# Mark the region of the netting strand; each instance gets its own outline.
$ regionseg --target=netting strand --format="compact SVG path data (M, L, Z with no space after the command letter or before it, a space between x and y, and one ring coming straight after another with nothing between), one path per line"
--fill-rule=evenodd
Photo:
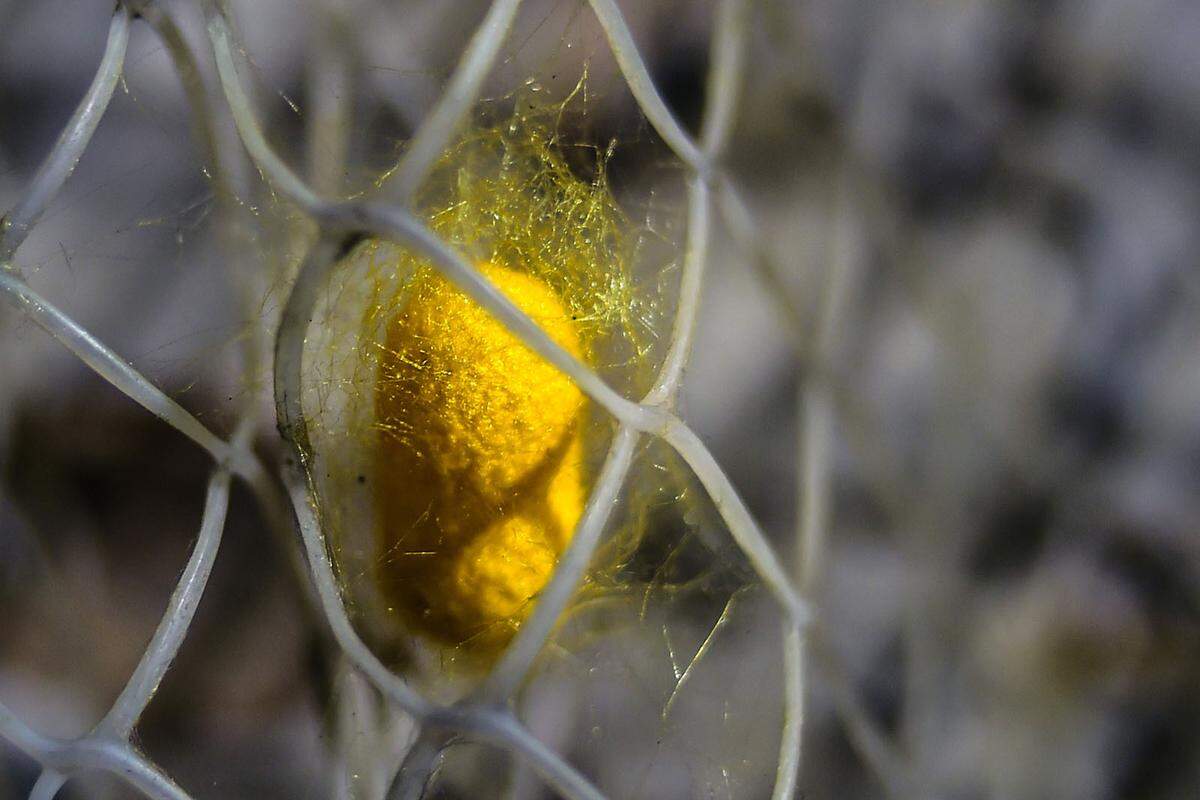
M127 7L119 5L111 21L106 48L93 82L48 156L42 163L24 196L0 223L0 263L7 264L74 170L110 102L123 69L128 44L131 17Z
M385 194L407 205L459 128L477 101L485 80L492 71L519 9L521 0L495 0L472 38L437 103L418 128L396 168L379 183Z

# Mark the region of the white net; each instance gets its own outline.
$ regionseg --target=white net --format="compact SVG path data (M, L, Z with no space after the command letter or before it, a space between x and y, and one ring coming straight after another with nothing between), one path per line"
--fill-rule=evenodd
M0 1L0 512L0 797L179 798L907 797L1102 800L1195 797L1200 780L1200 472L1200 290L1200 174L1194 3L662 0L316 0Z
M203 785L186 787L150 760L136 743L138 723L186 639L218 554L233 482L245 482L268 524L287 541L297 520L311 595L340 657L333 661L335 793L343 797L420 797L448 757L460 767L446 772L445 785L468 796L488 785L489 755L469 749L480 744L512 756L507 783L514 794L537 792L537 779L563 797L795 795L800 756L805 632L812 620L802 593L708 449L674 411L692 342L713 229L721 219L742 247L743 260L786 282L755 244L754 224L721 162L737 117L751 4L742 0L717 3L700 135L689 136L658 93L621 12L612 0L567 9L567 20L592 13L642 116L685 169L686 230L675 315L657 374L646 396L630 399L554 340L410 209L413 196L473 113L489 77L522 68L502 56L522 3L496 0L487 11L429 113L421 119L387 181L366 195L339 200L349 133L346 46L348 7L315 8L317 36L314 105L305 112L310 180L304 180L266 136L245 80L254 71L226 3L203 3L203 29L210 52L199 57L171 9L155 3L119 3L93 83L23 194L3 218L0 290L12 305L117 389L189 438L213 459L198 538L153 637L116 700L86 735L57 739L0 705L0 735L42 770L29 797L53 798L69 780L103 771L152 798L208 796ZM344 251L364 237L393 242L419 255L577 385L616 426L576 531L530 615L474 690L450 703L400 674L363 640L345 605L313 463L303 370L310 324ZM212 194L161 219L180 247L191 246L192 215L217 217L239 320L278 319L272 368L277 424L290 451L282 468L284 494L251 445L263 433L260 353L268 350L252 323L225 354L242 368L224 410L199 418L181 405L188 387L167 392L28 285L20 249L72 175L129 69L130 41L153 36L151 54L173 65L184 89ZM612 589L580 603L577 594L620 502L635 506L644 492L664 492L654 504L664 517L685 517L697 492L708 517L694 518L659 561L617 560L628 572L647 571L632 585L626 573L591 578ZM823 526L830 402L822 382L806 387L805 494L810 497L799 533L806 565L814 564ZM730 668L705 670L710 652L748 646L745 631L775 630L772 663L756 657L738 669L738 691L724 685ZM282 232L265 229L252 197L295 213ZM677 461L682 485L647 489L647 469ZM776 714L741 713L739 706L761 708L760 688L777 686ZM653 745L601 760L591 754L637 747L629 732L640 730ZM815 353L826 358L833 337L828 310ZM638 610L636 626L622 625L612 599ZM826 305L835 309L846 287L833 280ZM130 93L135 106L152 106L152 91ZM569 754L547 743L567 744L588 732ZM209 96L209 79L219 82L221 104Z

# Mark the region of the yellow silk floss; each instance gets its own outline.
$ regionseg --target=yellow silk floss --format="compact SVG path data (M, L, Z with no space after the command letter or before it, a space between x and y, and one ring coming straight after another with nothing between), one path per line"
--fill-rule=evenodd
M335 287L329 304L365 292L349 371L338 365L348 348L330 344L324 384L314 392L328 404L332 385L342 386L350 398L324 427L346 420L355 451L371 455L354 459L374 532L370 569L348 565L366 546L346 538L357 512L327 507L344 582L360 581L367 572L383 605L412 634L485 664L511 639L549 579L582 513L596 460L610 431L572 381L525 345L426 261L401 248L372 240L357 247L344 266L366 290ZM631 271L646 232L632 225L612 196L604 170L612 149L563 144L559 132L569 102L539 103L533 84L515 98L515 110L496 125L474 125L441 159L413 204L432 230L474 262L485 277L564 349L630 392L643 391L652 367L661 291L637 287ZM326 458L326 472L337 473L336 459Z

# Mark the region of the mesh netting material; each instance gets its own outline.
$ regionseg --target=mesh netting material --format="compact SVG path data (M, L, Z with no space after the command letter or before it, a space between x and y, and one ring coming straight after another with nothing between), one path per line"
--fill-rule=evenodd
M119 83L135 14L146 20L176 61L210 158L218 201L229 202L222 155L196 62L171 18L153 4L122 3L114 13L105 54L93 84L21 201L5 216L0 245L0 292L105 379L208 451L214 459L199 538L156 632L121 695L91 733L70 741L42 736L0 705L0 735L43 766L31 797L52 797L71 776L86 770L106 770L154 799L190 796L139 751L131 741L136 725L184 639L218 550L233 477L247 482L273 524L289 530L298 521L314 595L349 666L421 728L388 791L394 798L420 794L448 738L458 735L508 751L562 796L583 799L603 796L581 772L532 735L518 720L510 705L593 561L641 441L653 438L688 467L782 614L783 719L773 796L792 797L799 765L804 631L810 620L807 605L709 451L672 411L695 324L713 214L718 211L743 245L753 240L753 224L717 161L730 136L742 69L747 3L731 0L719 5L706 110L698 142L689 137L658 95L617 6L610 0L591 2L623 75L649 123L687 168L687 237L676 315L657 373L645 381L617 381L582 352L563 347L476 268L482 254L466 253L452 226L431 224L407 209L419 206L418 192L445 154L465 145L457 139L518 12L518 0L496 0L469 44L443 95L414 136L399 164L369 196L348 201L332 200L298 177L266 142L241 81L243 55L229 9L222 3L205 4L206 27L225 100L250 159L274 189L316 225L317 233L297 272L278 329L274 367L278 426L294 452L282 478L288 497L283 497L247 444L258 425L251 403L232 438L223 440L24 282L15 252L73 170ZM348 613L329 550L329 519L313 463L322 424L305 413L306 336L335 269L365 239L400 245L487 310L517 338L573 381L596 409L617 424L570 542L536 604L486 674L466 696L451 704L400 676L365 644ZM805 481L820 484L821 436L805 459ZM806 510L801 541L818 536L823 510L815 504ZM618 282L599 312L634 311ZM813 396L813 431L828 429L828 411L819 394ZM693 661L698 660L735 606L734 593ZM691 667L677 669L677 684L661 716L669 714L678 689L692 678ZM579 302L605 294L581 292ZM625 396L646 389L640 402ZM563 628L570 635L576 609Z

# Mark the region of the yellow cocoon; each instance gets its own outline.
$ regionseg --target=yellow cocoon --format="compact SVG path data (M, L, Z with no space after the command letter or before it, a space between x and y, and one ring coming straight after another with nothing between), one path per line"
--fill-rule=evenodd
M581 514L585 496L582 441L585 398L571 380L522 343L488 312L427 266L420 270L386 327L375 395L376 424L379 431L376 495L379 522L380 582L385 596L412 627L444 643L496 648L506 643L531 610L533 598L544 588ZM538 278L503 266L483 264L480 271L566 351L583 358L577 326L554 291Z

